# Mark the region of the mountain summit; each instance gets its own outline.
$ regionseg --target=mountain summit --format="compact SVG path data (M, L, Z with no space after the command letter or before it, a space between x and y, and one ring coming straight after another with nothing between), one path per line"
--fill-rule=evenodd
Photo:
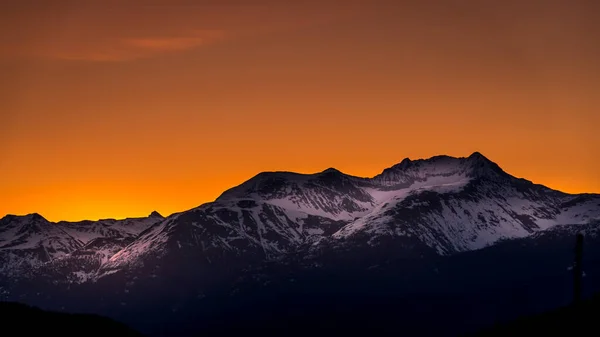
M158 212L157 211L153 211L149 216L149 217L162 218L164 217Z

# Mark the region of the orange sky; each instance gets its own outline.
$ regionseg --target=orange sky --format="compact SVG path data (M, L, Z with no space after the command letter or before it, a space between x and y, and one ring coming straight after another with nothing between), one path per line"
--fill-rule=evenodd
M0 3L0 215L37 212L52 220L75 220L148 215L154 209L166 215L214 200L222 191L266 170L317 172L332 166L353 175L372 176L407 157L422 158L438 154L466 156L477 149L511 174L569 192L600 192L600 20L600 2L593 0L518 0L312 1L276 1L88 0L84 1L10 0Z

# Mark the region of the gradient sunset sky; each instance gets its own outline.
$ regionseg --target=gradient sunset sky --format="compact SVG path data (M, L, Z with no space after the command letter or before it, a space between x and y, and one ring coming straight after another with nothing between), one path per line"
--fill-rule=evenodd
M283 170L311 173L333 167L352 175L373 176L405 158L418 159L440 154L464 157L478 150L513 175L568 192L600 192L600 1L548 0L283 1L75 0L7 0L0 2L0 215L38 212L52 221L146 216L154 209L166 215L212 201L223 191L263 171Z

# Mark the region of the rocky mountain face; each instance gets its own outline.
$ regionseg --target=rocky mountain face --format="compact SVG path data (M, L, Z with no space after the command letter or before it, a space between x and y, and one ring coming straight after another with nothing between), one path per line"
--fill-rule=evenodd
M135 240L141 232L164 219L159 213L153 213L150 217L119 220L108 219L98 221L64 222L53 223L48 221L39 214L31 214L24 216L6 215L0 222L0 275L15 277L32 276L36 271L57 268L66 264L73 266L66 277L70 281L76 281L78 276L85 278L87 268L83 264L92 264L96 269L116 253ZM75 266L82 266L81 271Z
M353 177L331 168L313 175L287 172L264 172L225 192L213 202L164 218L158 214L138 219L51 223L36 214L21 217L7 216L0 221L0 292L8 299L25 301L37 305L57 305L95 312L104 310L122 318L130 314L132 304L152 306L156 317L173 322L180 318L163 314L183 311L214 309L217 300L210 302L211 294L251 293L268 284L289 289L288 279L297 279L313 288L316 281L339 280L333 287L340 287L340 275L362 282L365 270L374 271L378 281L396 279L390 275L401 270L419 275L401 282L428 285L430 290L441 285L430 272L467 253L482 256L508 242L556 242L558 233L570 233L581 225L594 238L600 215L600 196L591 194L573 195L560 192L510 175L478 152L464 158L438 156L422 160L405 160L372 178ZM87 298L88 307L81 307L76 298L68 303L61 291L79 291L80 299ZM506 263L507 259L490 257L488 263ZM106 298L101 304L93 299L99 292ZM531 248L526 254L534 254L537 248Z

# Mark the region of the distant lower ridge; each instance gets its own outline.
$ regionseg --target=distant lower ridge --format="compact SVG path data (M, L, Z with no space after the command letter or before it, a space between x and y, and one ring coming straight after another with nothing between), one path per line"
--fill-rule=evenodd
M521 318L509 323L503 324L499 324L491 328L474 335L479 337L506 336L531 333L536 335L557 336L573 336L598 335L600 328L597 321L600 313L600 294L596 294L593 298L583 301L577 305L573 305L538 315Z
M16 335L26 335L42 333L45 335L66 336L110 336L139 337L144 336L123 324L104 317L94 315L82 314L71 314L48 311L14 302L0 302L0 315L2 323L2 331L12 331Z

